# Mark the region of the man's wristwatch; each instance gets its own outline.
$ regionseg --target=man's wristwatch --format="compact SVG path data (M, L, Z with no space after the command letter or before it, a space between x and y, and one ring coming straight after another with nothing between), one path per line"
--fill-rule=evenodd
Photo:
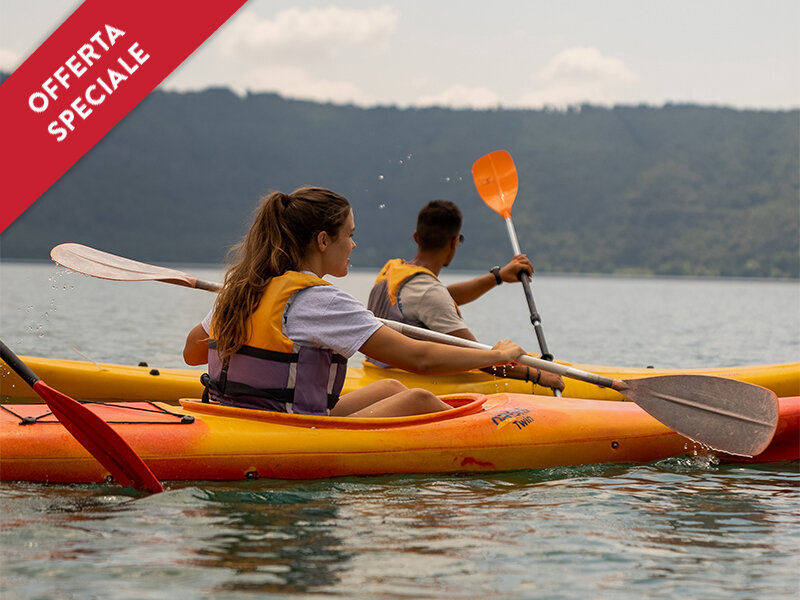
M503 281L500 275L500 268L499 266L495 266L490 269L490 272L494 275L496 282L497 285L502 285Z

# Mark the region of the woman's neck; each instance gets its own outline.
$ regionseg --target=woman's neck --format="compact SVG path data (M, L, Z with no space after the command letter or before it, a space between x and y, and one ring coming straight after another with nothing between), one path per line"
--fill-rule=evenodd
M321 278L325 275L322 268L322 260L314 260L313 257L305 257L297 267L297 271L305 271L310 272Z

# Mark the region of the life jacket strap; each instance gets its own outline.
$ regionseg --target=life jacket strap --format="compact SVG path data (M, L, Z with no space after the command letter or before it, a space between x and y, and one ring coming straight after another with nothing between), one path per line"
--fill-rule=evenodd
M266 399L285 404L291 404L294 399L294 390L290 389L274 388L256 388L242 383L225 381L224 385L220 380L212 379L208 373L204 373L201 377L201 381L204 386L202 401L208 403L210 400L209 390L216 392L217 394L232 397L237 397L246 396ZM338 394L327 394L327 408L330 410L336 405L340 397Z

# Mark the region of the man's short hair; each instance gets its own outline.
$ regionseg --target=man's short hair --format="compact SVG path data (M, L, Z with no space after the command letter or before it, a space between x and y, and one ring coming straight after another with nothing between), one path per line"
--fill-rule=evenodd
M453 238L459 235L462 224L462 213L455 203L445 200L432 200L419 211L416 229L417 237L417 242L421 250L438 250L450 244Z

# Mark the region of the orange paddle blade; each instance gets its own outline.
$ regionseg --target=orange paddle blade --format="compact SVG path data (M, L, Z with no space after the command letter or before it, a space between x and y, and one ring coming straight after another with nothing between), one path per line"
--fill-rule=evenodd
M507 151L499 150L485 155L478 159L472 166L472 174L477 191L486 204L505 219L511 217L511 208L514 202L518 189L518 181L517 172L512 157Z

